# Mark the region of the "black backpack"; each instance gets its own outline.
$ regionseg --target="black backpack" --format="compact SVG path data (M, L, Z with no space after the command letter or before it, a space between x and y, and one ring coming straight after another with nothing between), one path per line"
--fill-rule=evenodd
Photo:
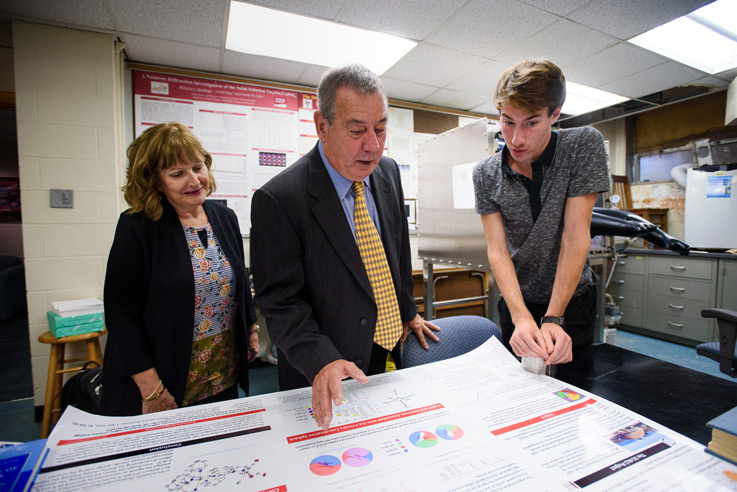
M68 404L86 412L94 414L99 414L102 394L103 376L103 368L93 361L88 361L78 373L73 376L63 385L61 395L61 413L65 410Z

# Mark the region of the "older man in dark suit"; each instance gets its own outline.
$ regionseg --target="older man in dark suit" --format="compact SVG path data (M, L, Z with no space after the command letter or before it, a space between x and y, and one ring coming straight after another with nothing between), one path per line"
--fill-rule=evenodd
M419 317L414 301L409 238L399 171L396 162L383 156L388 112L386 94L379 78L363 66L351 65L328 71L323 77L318 88L318 111L314 116L319 142L308 154L271 180L254 194L251 212L251 259L257 304L265 318L270 337L277 347L280 386L282 390L312 385L314 414L317 425L327 429L332 417L332 404L339 405L342 399L341 381L348 376L365 383L368 375L384 372L389 353L397 364L402 341L411 329L426 348L425 335L437 341L437 327Z

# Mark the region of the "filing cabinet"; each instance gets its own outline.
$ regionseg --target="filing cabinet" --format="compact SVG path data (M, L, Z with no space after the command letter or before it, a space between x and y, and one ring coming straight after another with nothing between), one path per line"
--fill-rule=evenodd
M701 318L701 309L718 306L737 310L737 260L700 256L683 257L670 254L654 254L647 252L629 252L618 259L609 288L609 292L622 313L620 324L624 328L644 334L694 346L702 342L718 340L715 320Z
M614 268L609 290L619 308L622 315L620 322L627 325L639 327L644 325L647 256L641 255L629 255L619 257Z
M701 318L701 310L715 306L718 259L671 256L652 256L648 258L647 300L647 311L644 328L658 332L671 337L675 337L697 343L716 340L713 320Z
M718 270L718 284L717 307L734 310L737 311L737 260L720 259Z

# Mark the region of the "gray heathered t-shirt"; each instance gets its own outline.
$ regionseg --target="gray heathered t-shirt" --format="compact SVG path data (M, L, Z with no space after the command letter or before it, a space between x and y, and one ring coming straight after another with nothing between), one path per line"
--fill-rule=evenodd
M508 248L514 264L521 291L525 300L546 305L551 297L557 266L563 229L565 203L567 198L609 191L609 173L603 138L600 132L591 127L557 130L557 142L554 156L550 165L543 165L543 182L540 194L542 209L536 221L532 218L529 194L520 176L506 173L502 170L502 152L497 153L475 165L473 175L477 213L486 215L501 212L505 228ZM582 293L588 286L596 283L596 278L587 259L574 296Z

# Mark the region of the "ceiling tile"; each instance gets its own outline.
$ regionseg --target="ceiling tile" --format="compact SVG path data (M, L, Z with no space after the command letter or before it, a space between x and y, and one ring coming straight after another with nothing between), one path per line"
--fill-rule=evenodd
M494 105L493 102L490 101L475 107L470 110L474 112L495 116L499 116L499 112Z
M388 98L412 102L418 102L431 94L438 89L435 87L429 86L387 77L382 77L382 79Z
M553 14L564 17L575 10L589 3L591 0L519 0L522 2Z
M188 69L210 71L214 72L219 71L220 49L193 45L184 46L176 42L127 34L124 39L126 46L125 50L129 60L137 62L169 66Z
M422 40L438 27L458 9L465 4L468 0L376 0L369 2L362 0L347 0L338 15L336 21L368 29L392 34L416 40Z
M510 64L490 60L462 76L446 86L447 89L474 94L490 97L493 96L494 91L499 80L505 71L510 68Z
M459 76L464 74L483 63L485 59L478 57L441 47L423 43L417 46L401 59L385 73L386 76L412 82L439 87L444 86Z
M222 47L225 38L223 32L226 25L226 3L222 1L214 2L193 2L189 0L126 0L125 2L115 1L108 2L118 29L125 33L132 33L210 47Z
M587 5L571 13L567 18L581 24L603 32L623 40L628 39L693 11L714 0L593 0Z
M304 63L256 55L247 54L226 50L223 59L223 72L231 74L240 75L245 77L289 83L293 83L299 76L305 67Z
M455 102L462 108L496 115L491 99L497 80L511 64L528 57L547 57L560 65L569 80L629 96L642 96L683 84L703 84L720 90L737 76L737 69L710 75L689 68L661 56L625 42L610 44L614 39L627 38L699 8L711 0L484 0L254 0L249 1L258 5L400 35L422 42L383 75L389 98L410 102L433 101L446 107ZM6 26L5 35L0 28L0 46L12 49L12 38L7 32L13 19L118 35L127 44L126 53L132 61L282 82L314 89L327 67L224 51L229 0L0 0L0 15Z
M564 19L561 19L494 57L497 60L511 64L530 58L544 58L552 61L561 67L587 57L617 43L617 39Z
M641 97L670 88L682 85L690 81L695 80L705 75L704 73L676 62L668 61L662 64L642 71L619 80L603 85L599 88L613 93L632 98L636 98Z
M729 82L733 81L737 76L737 67L712 75L728 82Z
M72 27L90 27L113 31L115 27L109 17L103 3L98 0L41 1L9 1L1 1L0 10L3 14L15 14L36 22L45 22L55 25L62 25Z
M566 65L562 67L567 80L589 86L598 88L602 85L628 76L654 66L667 62L667 58L626 42L621 42L598 53L571 65Z
M330 68L317 65L313 65L309 64L311 65L306 65L304 69L297 80L297 84L304 85L316 88L318 86L323 74Z
M339 12L343 1L329 0L251 0L243 3L251 3L278 10L295 13L307 16L331 20L335 19Z
M491 97L487 97L471 94L467 94L445 89L440 89L429 96L422 99L421 102L427 104L444 107L464 110L468 110L489 101Z
M491 58L557 20L557 16L514 0L472 0L424 41L467 53Z

